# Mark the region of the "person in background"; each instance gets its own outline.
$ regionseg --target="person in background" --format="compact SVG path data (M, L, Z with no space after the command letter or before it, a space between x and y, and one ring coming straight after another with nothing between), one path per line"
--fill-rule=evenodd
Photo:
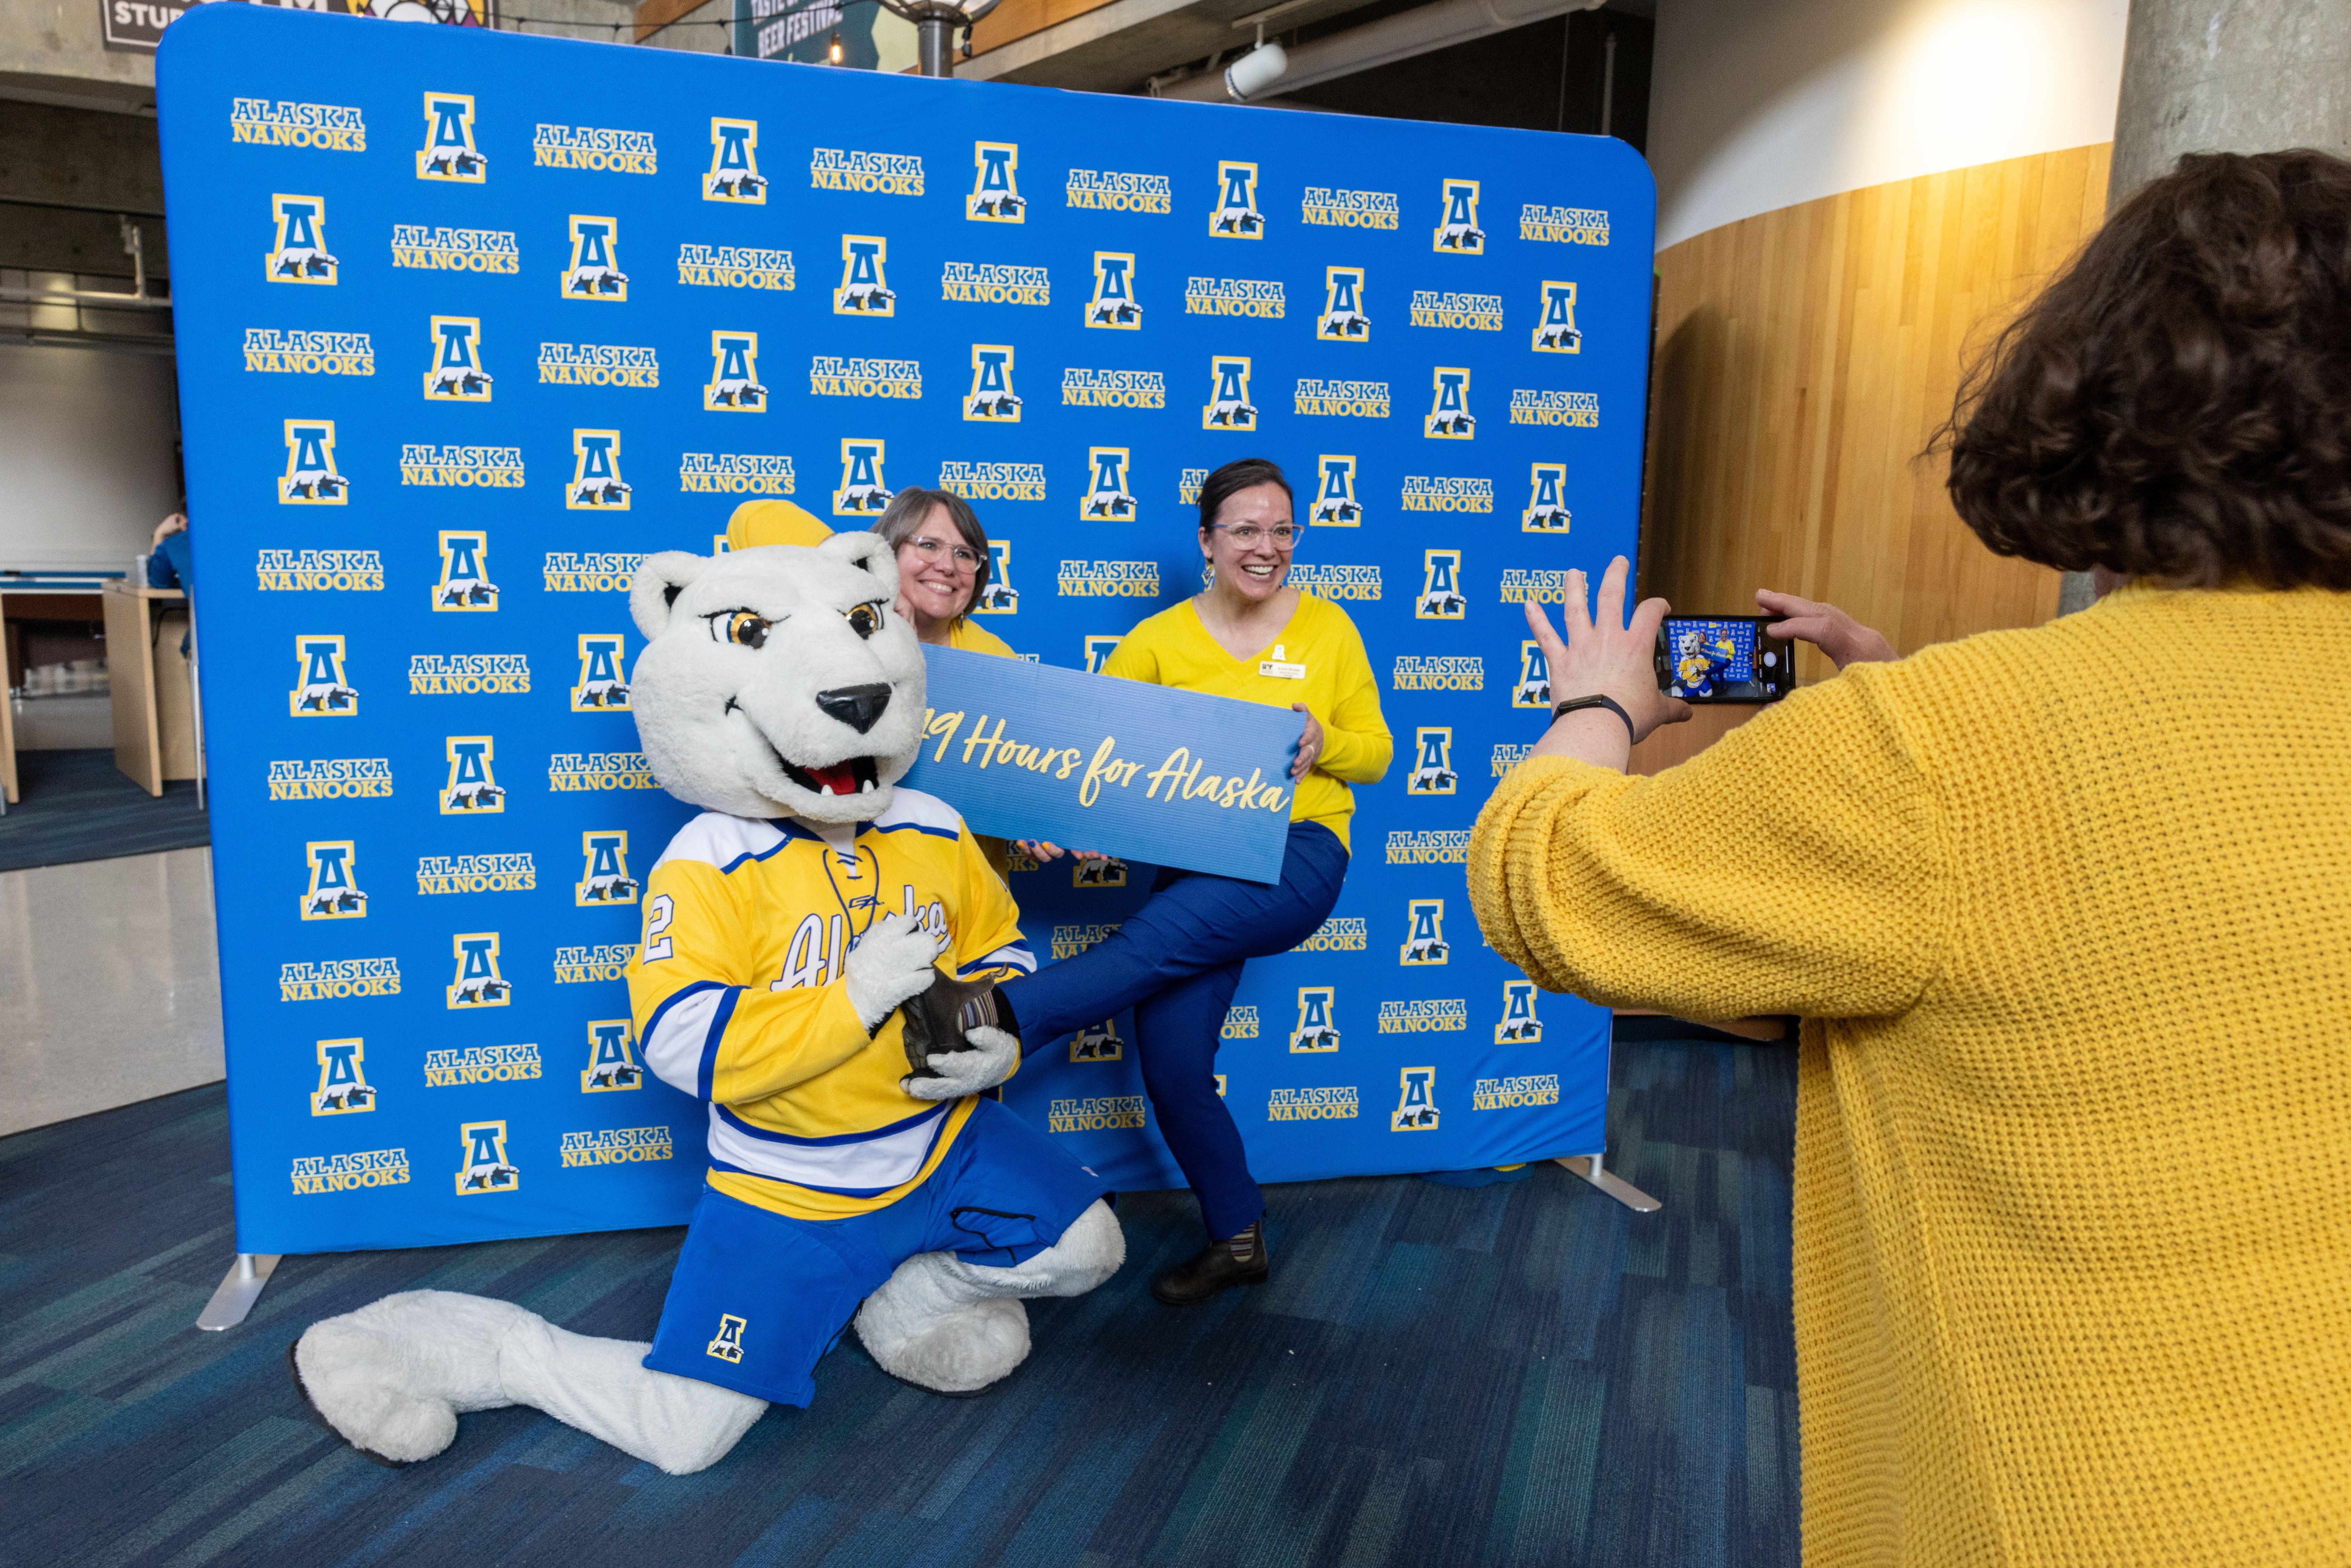
M161 521L152 533L146 570L147 587L161 590L181 590L188 594L190 601L190 629L183 634L179 651L184 658L190 652L193 636L193 565L188 517L184 512L174 512Z
M970 612L989 582L992 561L988 538L967 500L946 490L910 487L897 491L872 530L893 547L902 583L894 611L914 625L920 642L1004 657L1019 656L999 638L970 619Z
M1286 708L1305 716L1290 769L1294 796L1280 881L1272 886L1200 873L1161 869L1151 898L1111 936L1084 953L996 988L1029 1052L1133 1007L1142 1072L1165 1137L1199 1200L1209 1244L1196 1258L1154 1280L1153 1293L1168 1305L1204 1302L1226 1287L1268 1278L1263 1198L1213 1072L1223 1022L1248 958L1289 951L1318 929L1336 902L1346 870L1353 784L1377 783L1394 751L1361 636L1343 610L1286 583L1299 534L1289 484L1273 462L1245 458L1210 473L1199 492L1198 547L1214 572L1205 591L1134 628L1109 656L1103 674ZM1061 852L1047 843L1035 848L1048 860Z
M1547 988L1690 1019L1801 1014L1793 1212L1793 1289L1806 1563L2208 1568L2351 1563L2351 162L2304 152L2193 155L2131 196L1971 375L1953 415L1949 491L1960 517L1993 551L2095 576L2099 602L2048 623L1928 648L1906 659L1832 607L1771 594L1762 602L1841 667L1655 778L1625 776L1629 745L1687 711L1657 690L1651 661L1663 601L1624 617L1625 561L1608 567L1593 620L1575 574L1563 643L1539 606L1527 610L1560 698L1551 728L1483 808L1468 853L1471 904L1491 946Z
M146 570L146 586L161 590L183 589L192 591L193 567L188 533L189 521L185 512L174 512L161 521L153 530Z

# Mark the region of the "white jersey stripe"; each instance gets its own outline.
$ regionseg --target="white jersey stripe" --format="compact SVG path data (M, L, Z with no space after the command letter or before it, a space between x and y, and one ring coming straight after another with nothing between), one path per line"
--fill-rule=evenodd
M705 1050L711 1044L710 1030L732 988L709 981L674 993L655 1014L639 1044L645 1065L661 1080L688 1095L705 1099L707 1091L701 1080Z
M713 1164L724 1168L851 1196L871 1196L905 1183L920 1170L945 1123L950 1105L941 1104L935 1113L909 1125L859 1142L814 1145L762 1138L742 1128L717 1105L711 1106L707 1151Z

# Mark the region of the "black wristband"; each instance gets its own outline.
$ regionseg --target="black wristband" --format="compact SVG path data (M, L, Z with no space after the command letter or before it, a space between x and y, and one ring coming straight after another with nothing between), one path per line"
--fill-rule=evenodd
M1569 712L1596 707L1606 709L1621 720L1626 728L1629 743L1637 743L1638 737L1634 722L1627 712L1618 703L1604 695L1593 695L1559 702L1552 706L1553 723Z

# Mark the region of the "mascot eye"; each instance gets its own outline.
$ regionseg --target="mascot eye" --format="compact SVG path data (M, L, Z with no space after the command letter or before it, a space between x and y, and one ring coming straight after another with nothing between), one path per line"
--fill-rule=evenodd
M770 625L768 621L754 612L739 611L726 616L725 633L726 641L747 648L758 649L764 645Z
M883 623L880 611L873 604L859 604L846 612L846 619L851 626L862 639L869 639L881 630Z

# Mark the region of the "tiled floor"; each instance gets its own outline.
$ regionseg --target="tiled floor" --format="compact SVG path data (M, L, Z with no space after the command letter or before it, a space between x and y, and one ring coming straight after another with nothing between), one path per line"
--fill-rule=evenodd
M191 849L0 873L0 1107L2 1134L217 1081L225 1073L208 849Z

